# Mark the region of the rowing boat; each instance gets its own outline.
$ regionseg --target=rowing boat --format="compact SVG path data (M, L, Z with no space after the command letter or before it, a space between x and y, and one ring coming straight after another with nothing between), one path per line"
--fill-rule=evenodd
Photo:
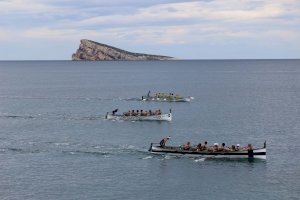
M266 159L266 142L265 142L263 147L261 148L257 148L252 150L248 150L228 151L210 151L206 150L198 151L196 149L192 148L189 150L184 150L182 147L168 146L163 147L159 146L154 146L155 143L151 143L149 150L151 153L160 154L181 155L186 155L194 157L215 158L251 158Z
M111 120L116 120L133 121L172 121L172 115L171 110L170 112L166 114L154 115L140 116L142 115L134 116L128 116L117 114L107 113L105 117L106 119Z
M144 101L148 101L163 102L189 102L194 98L192 97L176 97L178 98L170 97L143 97L139 100Z
M172 94L174 93L157 93L154 95L150 95L150 90L147 95L143 96L138 100L144 101L148 101L165 102L189 102L194 98L192 97L184 97L177 95Z

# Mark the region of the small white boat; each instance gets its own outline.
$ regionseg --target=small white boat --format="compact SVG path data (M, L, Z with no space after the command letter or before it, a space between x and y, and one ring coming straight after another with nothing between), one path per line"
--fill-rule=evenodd
M172 121L172 114L170 109L170 112L166 114L155 115L151 115L143 116L144 115L127 116L118 114L108 113L106 114L105 118L109 120L116 120L133 121Z
M151 143L149 150L152 153L159 154L180 155L187 155L193 157L214 158L251 158L266 159L266 142L265 142L263 147L250 150L227 151L210 151L206 150L198 151L197 150L192 148L189 150L184 150L184 149L180 147L168 146L163 147L159 146L154 146L155 143Z

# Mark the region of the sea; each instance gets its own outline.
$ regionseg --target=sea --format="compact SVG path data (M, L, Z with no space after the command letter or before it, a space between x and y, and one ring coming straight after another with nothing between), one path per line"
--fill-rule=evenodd
M0 200L50 199L57 200L97 199L112 200L118 199L145 200L170 199L174 200L191 199L246 200L260 199L267 200L300 198L300 107L300 60L178 60L174 61L108 61L98 62L64 61L0 61ZM148 152L150 142L159 142L164 136L171 136L169 145L180 145L189 141L194 145L206 141L210 144L223 142L228 146L239 144L245 147L249 142L255 147L261 147L267 141L267 160L200 158L192 158L185 156L154 155ZM157 109L167 112L172 108L173 122L107 121L104 115L117 108L120 113L134 109L152 110ZM148 102L135 101L131 98L140 98L149 91L172 93L194 97L189 103Z

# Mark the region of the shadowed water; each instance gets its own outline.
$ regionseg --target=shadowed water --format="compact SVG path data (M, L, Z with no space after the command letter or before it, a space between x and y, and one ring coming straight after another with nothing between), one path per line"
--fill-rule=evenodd
M300 160L297 155L300 150L300 60L220 60L216 61L111 62L31 61L9 62L0 62L0 199L155 199L298 199L300 184ZM239 143L243 145L250 143L259 148L267 140L268 153L266 161L256 160L252 161L244 160L189 158L185 156L153 155L147 151L151 142L158 142L162 137L168 135L172 137L170 142L175 145L190 141L194 144L208 140L210 144L217 142L229 145ZM122 112L133 109L147 110L160 108L167 113L171 107L174 117L172 122L147 122L109 121L104 119L105 113L117 108ZM144 102L129 100L146 94L148 90L162 92L170 91L195 98L191 103Z

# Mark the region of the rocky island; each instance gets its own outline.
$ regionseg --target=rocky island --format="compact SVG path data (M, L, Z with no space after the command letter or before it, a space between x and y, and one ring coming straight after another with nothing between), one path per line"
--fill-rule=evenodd
M89 40L85 39L82 39L78 50L72 56L72 60L85 60L90 61L111 60L170 60L174 58L168 56L154 55L140 53L136 53L130 52L114 47Z

